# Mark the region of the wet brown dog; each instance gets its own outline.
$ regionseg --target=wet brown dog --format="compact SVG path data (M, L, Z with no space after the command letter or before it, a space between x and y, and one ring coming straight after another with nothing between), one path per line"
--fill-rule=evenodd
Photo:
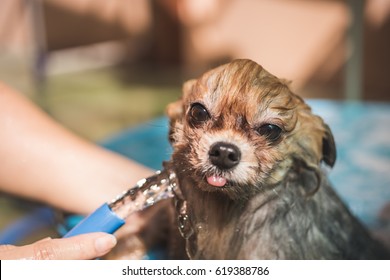
M331 188L321 168L321 161L332 167L336 159L335 143L330 129L320 117L316 116L300 97L292 93L286 83L267 72L261 66L250 60L236 60L206 73L197 80L185 82L182 99L168 106L167 111L171 123L170 138L174 150L172 160L179 179L181 192L177 204L179 226L187 242L187 252L190 258L199 259L369 259L388 258L387 252L373 240L362 226L350 213Z

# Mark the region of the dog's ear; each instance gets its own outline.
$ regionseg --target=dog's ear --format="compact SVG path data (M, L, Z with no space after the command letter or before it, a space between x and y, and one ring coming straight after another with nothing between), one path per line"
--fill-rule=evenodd
M307 159L301 158L301 161L296 165L299 169L301 184L304 191L305 196L309 197L316 193L320 187L322 183L322 177L320 167L316 164ZM336 159L336 148L334 138L332 133L328 125L323 122L322 119L318 118L321 122L323 127L322 146L322 151L320 148L320 153L322 153L320 160L325 162L328 166L333 167L335 163Z
M166 113L169 119L170 124L169 133L169 139L172 144L174 141L173 132L174 134L174 126L175 128L177 122L181 122L184 114L184 107L183 100L186 100L188 95L192 92L194 84L196 83L196 80L190 80L186 82L185 82L183 86L183 93L181 99L178 100L169 104L166 108Z
M328 125L324 123L325 133L322 140L322 155L323 155L322 159L325 163L331 167L333 167L335 163L336 159L336 147L333 135Z
M181 99L178 100L169 104L168 105L166 109L166 113L169 118L171 123L176 121L182 117L184 113L183 102L183 100L186 100L188 95L192 92L193 86L196 82L196 80L190 80L186 82L185 82L183 86L183 93Z
M329 126L325 123L321 117L314 115L309 107L299 110L300 125L294 141L298 143L299 148L296 152L296 156L310 165L312 164L317 165L322 161L332 168L334 166L336 159L336 147L334 138Z
M297 124L296 131L293 135L292 141L298 145L296 145L291 143L291 147L295 147L294 152L295 163L294 165L299 174L302 181L302 185L307 196L310 196L316 192L322 183L322 173L320 167L320 162L322 161L331 167L334 166L336 159L336 148L333 135L328 125L324 122L322 118L313 114L310 108L302 102L301 107L297 109L299 120Z
M174 121L175 121L183 115L183 104L182 99L180 99L167 105L166 109L166 113L171 123Z
M183 100L187 100L189 95L193 92L194 88L194 86L197 82L197 80L196 79L192 79L187 81L183 84L182 92L183 90L183 94L182 96Z
M174 127L176 126L176 122L179 121L183 114L183 104L182 99L180 99L176 101L169 104L166 108L166 113L169 119L169 129L168 138L170 143L172 144L175 142L174 135Z

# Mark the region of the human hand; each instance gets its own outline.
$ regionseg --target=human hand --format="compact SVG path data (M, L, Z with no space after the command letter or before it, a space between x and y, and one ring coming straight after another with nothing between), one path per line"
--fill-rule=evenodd
M72 260L93 259L104 255L110 251L116 244L116 238L112 235L100 232L98 233L94 233L84 234L68 238L58 239L45 238L32 244L22 246L4 245L0 245L0 260L11 259L45 260Z

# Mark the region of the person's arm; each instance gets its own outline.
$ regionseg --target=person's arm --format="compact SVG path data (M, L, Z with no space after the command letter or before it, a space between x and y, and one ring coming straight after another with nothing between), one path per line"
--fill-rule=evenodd
M151 174L152 170L112 152L106 150L73 134L54 121L26 98L0 83L0 190L56 206L62 209L83 214L90 213L103 203L114 198L120 193L135 184L138 180Z

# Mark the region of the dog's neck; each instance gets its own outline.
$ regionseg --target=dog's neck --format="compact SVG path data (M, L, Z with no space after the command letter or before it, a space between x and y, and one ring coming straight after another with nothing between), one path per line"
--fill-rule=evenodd
M186 177L179 176L181 189L185 203L185 210L178 214L180 221L183 217L183 213L185 212L185 225L182 224L182 234L187 240L187 252L190 258L198 259L221 258L233 259L238 254L243 240L241 238L250 232L243 232L243 226L244 219L256 223L262 223L269 216L268 209L270 202L280 197L279 193L283 188L284 183L265 188L249 199L235 200L230 199L227 195L219 192L205 192L196 187L197 183ZM251 226L245 225L246 230L250 230ZM183 201L179 201L176 205L183 205ZM177 207L177 211L184 210ZM256 215L256 219L252 218Z
M282 242L291 242L285 239L287 230L293 236L305 230L305 226L300 225L295 228L295 222L300 219L299 215L307 221L315 220L311 213L306 213L304 209L311 203L322 203L324 197L330 195L326 180L322 181L323 185L314 195L306 196L305 180L307 175L300 173L295 169L291 169L282 181L275 185L256 188L262 190L245 200L232 200L227 196L219 192L206 192L196 187L196 183L187 177L179 176L180 184L186 204L186 212L191 234L187 234L187 252L190 258L199 259L248 259L261 257L266 259L285 258L300 258L300 255L282 256L278 247ZM306 230L311 226L308 221ZM261 234L261 240L255 239Z

